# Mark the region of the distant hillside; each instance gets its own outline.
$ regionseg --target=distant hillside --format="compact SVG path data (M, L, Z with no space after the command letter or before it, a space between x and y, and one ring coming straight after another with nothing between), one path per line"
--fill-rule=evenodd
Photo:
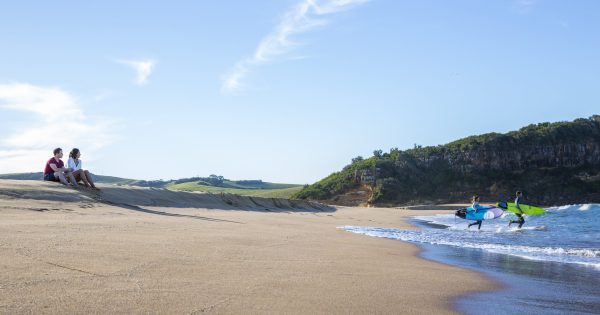
M303 186L292 184L284 184L264 182L261 180L241 180L235 181L227 179L221 176L213 175L206 177L196 177L165 181L159 180L150 181L130 179L110 176L97 175L93 174L94 178L98 183L135 186L143 187L166 188L172 190L201 191L215 193L229 193L247 196L253 196L269 198L289 198L301 190ZM42 180L42 172L37 173L28 173L0 174L0 179L31 180Z
M393 148L388 154L378 150L369 159L355 158L350 165L312 185L304 187L295 197L348 205L367 204L390 205L451 202L466 202L471 194L480 194L484 200L511 199L515 190L523 190L528 202L543 205L594 202L600 202L600 116L596 115L589 118L566 122L533 124L506 134L492 133L468 137L444 145L425 147L418 146L404 151Z
M264 182L261 180L241 180L235 181L227 179L221 176L213 175L207 177L198 177L181 179L168 182L164 187L172 190L201 191L215 193L229 193L248 196L254 196L276 198L289 198L293 195L301 190L302 186L291 184L283 184Z
M199 191L215 193L228 193L248 196L252 196L270 198L284 198L289 199L293 195L297 193L302 189L301 185L276 184L270 183L263 188L240 188L242 187L234 188L229 188L216 186L204 185L197 182L184 182L186 183L174 184L169 184L165 187L172 190L191 191Z

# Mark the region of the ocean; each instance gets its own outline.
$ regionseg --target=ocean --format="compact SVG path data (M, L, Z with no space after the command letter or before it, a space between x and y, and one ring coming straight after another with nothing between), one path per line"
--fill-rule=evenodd
M526 222L522 229L518 229L515 224L508 228L508 220L517 218L509 212L500 218L483 221L481 230L477 230L477 225L467 229L467 223L474 222L458 218L451 214L418 216L411 221L422 228L418 231L389 228L358 226L345 226L341 228L349 232L416 243L424 249L422 254L424 258L451 264L481 272L502 284L503 288L495 292L483 292L460 298L455 302L457 310L467 314L511 314L515 313L538 314L600 314L600 203L546 208L547 212L540 215L526 216Z

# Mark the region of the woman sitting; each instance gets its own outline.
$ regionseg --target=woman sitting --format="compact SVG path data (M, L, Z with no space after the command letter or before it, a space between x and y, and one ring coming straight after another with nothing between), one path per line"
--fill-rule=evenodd
M73 148L69 154L68 167L72 169L72 173L75 178L76 182L82 181L86 187L90 187L94 189L99 190L95 185L90 174L88 170L84 170L82 167L82 161L79 159L81 155L79 149Z

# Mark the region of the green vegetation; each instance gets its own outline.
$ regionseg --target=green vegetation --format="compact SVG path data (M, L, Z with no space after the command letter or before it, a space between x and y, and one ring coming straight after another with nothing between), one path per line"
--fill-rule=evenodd
M291 184L284 184L264 182L261 180L243 180L233 181L217 175L211 175L205 178L199 177L174 180L164 184L164 188L175 190L200 191L214 193L229 193L241 195L274 198L289 198L301 190L303 186Z
M270 198L289 198L301 190L303 186L297 185L268 183L263 187L271 187L269 188L233 188L213 186L201 184L197 182L187 182L183 183L177 184L172 183L165 186L165 188L172 190L198 191L214 193L228 193L248 196L252 196Z
M394 148L387 152L376 150L371 158L356 157L341 171L334 173L312 185L307 185L293 197L302 199L331 200L366 182L360 176L372 174L375 178L367 183L373 187L373 193L369 201L380 205L399 204L413 204L427 202L451 202L468 200L469 195L477 193L485 199L493 200L510 198L516 189L524 190L529 196L529 201L542 204L595 201L600 201L600 116L596 115L586 119L579 119L567 122L533 124L505 134L491 133L463 138L444 145L424 147L416 145L411 149L402 151Z
M353 163L347 166L340 172L336 172L316 183L312 185L305 185L301 191L291 197L293 198L302 199L310 198L320 200L328 199L335 195L340 194L350 189L357 187L359 184L353 180L356 172L370 169L375 166L377 161L376 158L372 158L365 160L360 157L353 159Z

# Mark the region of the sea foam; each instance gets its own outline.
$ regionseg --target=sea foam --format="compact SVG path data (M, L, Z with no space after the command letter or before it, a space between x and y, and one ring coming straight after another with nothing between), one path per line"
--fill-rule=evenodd
M345 226L340 228L350 232L372 236L412 242L477 249L493 253L511 255L533 260L548 261L577 264L600 268L600 204L585 204L548 208L546 213L539 215L527 216L525 225L521 230L513 225L509 228L508 219L515 219L513 214L509 214L504 218L484 221L480 231L475 227L467 228L467 224L474 221L468 221L449 215L418 216L413 220L433 224L437 227L426 225L419 231L375 227L355 226Z

